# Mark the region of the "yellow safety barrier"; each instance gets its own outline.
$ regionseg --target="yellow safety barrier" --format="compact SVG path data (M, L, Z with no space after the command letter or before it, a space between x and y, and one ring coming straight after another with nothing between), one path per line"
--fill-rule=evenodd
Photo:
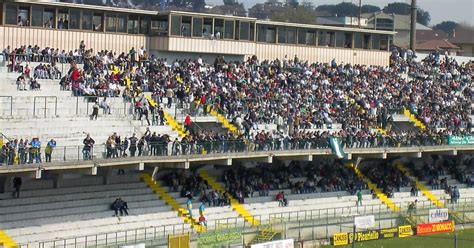
M396 162L398 163L395 163L395 167L397 168L407 176L411 178L415 183L416 187L437 207L439 208L443 208L444 206L443 202L438 199L428 188L415 177L411 174L409 170L400 162Z
M360 171L357 167L355 167L353 163L349 163L345 165L354 170L354 171L359 178L366 182L369 189L370 189L376 194L377 198L391 210L394 212L400 212L400 208L386 195L368 178L364 175Z
M187 214L187 210L182 207L168 192L155 181L153 180L151 176L145 173L144 172L141 176L142 180L146 183L148 187L152 189L155 194L157 194L159 198L165 201L168 205L172 207L172 209L178 212L178 216L184 217L183 218L185 222L185 223L190 224L197 232L201 233L206 231L206 228L198 223L196 220L190 218Z
M11 237L7 235L4 231L0 230L0 247L9 247L7 248L14 247L18 247L18 245Z
M406 108L404 108L403 111L404 115L408 117L410 121L414 123L414 125L422 130L424 130L426 129L426 125L422 123L419 119Z
M241 204L235 199L231 196L229 194L229 197L230 203L234 211L236 211L239 215L245 219L245 221L254 226L256 226L260 225L260 222ZM223 186L219 183L206 172L208 171L199 171L199 175L205 180L206 180L211 187L215 190L223 192L226 191Z

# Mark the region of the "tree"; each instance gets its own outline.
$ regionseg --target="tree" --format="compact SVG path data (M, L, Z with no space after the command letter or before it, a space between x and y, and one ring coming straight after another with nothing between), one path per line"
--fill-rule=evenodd
M411 12L411 5L406 3L400 2L394 2L396 3L391 3L384 7L383 12L388 14L409 15ZM428 25L431 20L431 18L430 13L418 7L417 12L417 22L422 24L424 25Z
M283 9L280 11L273 12L270 19L273 21L298 23L313 24L315 23L315 18L316 14L314 10L312 9L306 8L302 6L299 6L295 8L293 7L287 6L287 7Z
M453 21L444 21L434 26L434 30L435 29L441 30L448 34L452 34L453 31L458 25L459 24Z
M431 18L430 13L421 9L418 9L417 12L417 22L422 24L426 26L428 26L431 20Z
M336 5L321 5L316 8L316 11L321 12L327 12L331 14L331 15L344 16L358 16L359 10L358 6L352 3L344 2L343 2Z
M239 3L235 0L223 0L224 5L236 5Z
M287 0L287 5L288 5L294 8L298 7L299 3L298 0Z
M361 12L364 13L372 13L377 12L381 10L380 7L373 5L362 5L361 8Z

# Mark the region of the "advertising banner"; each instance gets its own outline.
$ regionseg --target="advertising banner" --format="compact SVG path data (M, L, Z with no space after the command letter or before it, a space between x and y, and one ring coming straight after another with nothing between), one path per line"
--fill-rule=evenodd
M354 223L357 228L362 228L366 229L370 228L374 228L375 224L375 219L374 215L369 215L371 216L358 216L354 218Z
M399 226L398 229L398 237L402 238L406 237L413 236L413 231L412 226L408 225L403 225L405 226Z
M430 209L429 212L429 223L441 222L447 220L448 220L448 209L446 208L442 209Z
M449 137L448 135L448 144L451 145L474 145L474 136L454 136L450 135Z
M252 244L251 247L252 248L294 248L294 240L292 239L287 239L283 240L280 240L263 243L256 244Z
M422 224L418 224L416 230L417 228L417 235L425 235L438 233L451 232L455 230L455 226L453 221L445 221L443 222L434 223Z
M335 246L346 245L350 244L354 242L361 242L374 240L394 238L399 236L399 232L400 228L394 227L395 228L390 228L374 230L366 231L361 231L353 233L337 233L333 235L333 245ZM407 229L402 229L404 232L404 238L407 234ZM411 231L411 226L409 226L409 227Z

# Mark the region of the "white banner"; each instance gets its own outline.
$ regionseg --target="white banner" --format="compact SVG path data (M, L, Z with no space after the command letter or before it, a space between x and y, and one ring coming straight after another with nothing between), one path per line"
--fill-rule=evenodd
M429 223L439 222L443 221L448 220L449 216L447 207L443 209L433 209L429 210Z
M294 240L292 239L288 239L284 240L281 240L268 242L264 243L254 244L251 245L251 248L294 248Z
M358 216L354 218L354 223L357 229L358 228L364 228L362 229L373 228L375 225L375 219L374 215L369 215L371 216Z
M145 248L145 244L143 243L139 244L138 244L126 246L122 246L121 248Z

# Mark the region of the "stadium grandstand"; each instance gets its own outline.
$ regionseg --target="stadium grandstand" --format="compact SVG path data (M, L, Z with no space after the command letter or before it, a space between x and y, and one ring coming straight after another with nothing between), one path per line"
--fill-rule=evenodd
M160 12L53 2L1 1L0 46L2 50L0 66L0 246L14 247L249 247L268 242L288 242L305 247L350 244L349 233L357 232L360 241L428 234L429 224L448 231L474 224L474 136L472 131L474 63L449 56L440 51L424 55L391 46L394 32L363 29L272 22L249 18L174 11Z

